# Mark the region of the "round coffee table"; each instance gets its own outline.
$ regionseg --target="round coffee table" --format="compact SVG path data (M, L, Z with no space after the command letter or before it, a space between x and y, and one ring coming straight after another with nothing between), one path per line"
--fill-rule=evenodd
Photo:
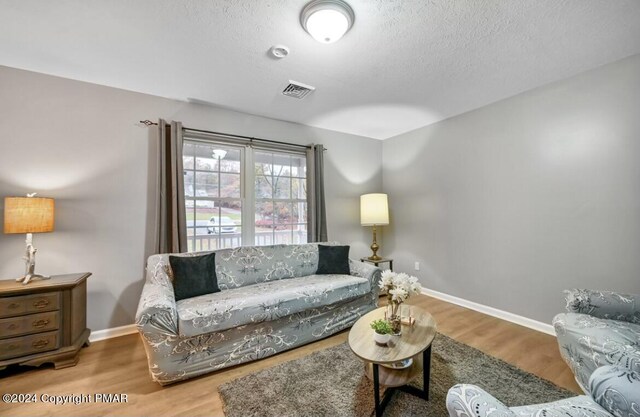
M369 324L374 320L383 318L387 307L381 307L366 314L356 321L349 333L348 338L349 345L354 354L365 362L365 373L374 383L375 411L376 417L380 417L395 391L400 390L427 400L429 399L429 385L431 354L431 345L436 333L436 323L432 316L427 312L415 306L411 307L415 321L414 326L402 325L402 334L398 336L393 336L387 346L378 345L373 338L373 331ZM384 366L407 360L413 358L413 363L405 369L394 369ZM423 377L423 391L407 384L413 379L421 373ZM387 387L383 398L380 402L380 384Z

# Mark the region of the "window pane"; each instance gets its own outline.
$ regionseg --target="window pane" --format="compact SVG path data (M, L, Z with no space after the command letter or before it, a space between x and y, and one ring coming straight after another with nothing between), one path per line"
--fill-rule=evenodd
M195 165L195 169L203 171L217 171L217 161L209 157L196 157Z
M241 200L224 200L220 202L220 215L223 221L223 227L225 222L230 225L232 224L238 226L242 224L242 205Z
M218 174L216 173L196 172L195 197L218 197Z
M257 201L256 203L255 212L256 224L266 225L269 224L273 224L273 203L270 201ZM260 221L261 223L257 223Z
M291 178L291 185L292 193L291 198L294 199L306 200L306 179Z
M260 246L269 245L273 244L273 230L269 229L268 230L260 228L261 229L256 229L255 234L254 244Z
M194 196L195 194L194 172L192 171L185 171L184 179L185 193L186 196Z
M293 157L292 158L292 173L291 175L295 177L306 177L306 158L304 157L299 157L295 156Z
M307 223L307 207L306 203L300 202L295 202L297 203L292 203L291 208L292 206L291 215L291 223Z
M272 177L268 177L260 175L259 177L256 173L255 182L255 194L256 198L272 198Z
M256 151L254 154L254 160L256 172L263 175L272 175L273 154L268 153Z
M227 152L224 158L220 160L220 168L221 172L234 173L240 173L240 160L241 154L239 149L227 148L220 147L219 149L221 149Z
M292 208L291 203L281 202L277 202L273 204L273 209L275 221L273 222L276 224L281 224L292 223Z
M299 244L300 243L307 243L307 229L306 224L304 225L294 225L293 228L293 243Z
M289 244L293 243L292 232L292 226L288 226L284 227L281 227L277 230L275 231L274 236L274 244Z
M234 174L220 173L220 197L225 198L240 198L240 193L241 187L240 174Z
M205 236L209 233L207 233L207 228L205 227L197 227L195 230L196 236Z
M287 177L274 177L274 198L283 199L290 199L291 197L290 191L291 183L291 179Z
M194 167L194 157L190 156L183 156L183 167L185 170L188 169L193 169Z
M291 156L287 154L279 154L273 153L273 169L274 175L287 176L291 176Z

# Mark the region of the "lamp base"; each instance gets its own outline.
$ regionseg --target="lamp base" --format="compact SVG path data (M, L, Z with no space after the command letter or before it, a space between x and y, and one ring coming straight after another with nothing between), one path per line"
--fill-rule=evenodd
M17 278L16 281L22 281L22 284L25 285L29 283L30 281L35 280L45 280L50 279L50 276L45 276L37 274L28 274L23 277Z
M378 249L379 251L379 246L377 243L376 229L376 225L373 225L373 241L370 247L372 251L372 255L368 257L369 260L374 261L380 261L382 258L378 255L377 254Z

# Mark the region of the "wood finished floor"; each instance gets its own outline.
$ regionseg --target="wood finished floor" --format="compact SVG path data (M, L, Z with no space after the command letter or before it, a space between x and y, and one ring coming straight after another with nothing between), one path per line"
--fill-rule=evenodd
M99 416L121 415L136 416L223 416L222 405L216 389L220 384L247 374L307 355L312 352L340 344L347 340L347 330L329 338L259 361L224 370L162 388L150 380L143 346L137 334L97 342L82 350L79 363L75 367L57 370L46 365L40 368L12 367L0 372L0 393L30 393L55 395L107 393L128 394L128 403L106 404L102 403L54 405L40 402L27 404L7 404L0 402L0 416ZM438 325L438 331L457 340L573 391L580 392L570 370L562 360L554 337L489 316L423 295L413 297L410 304L421 306L433 315Z

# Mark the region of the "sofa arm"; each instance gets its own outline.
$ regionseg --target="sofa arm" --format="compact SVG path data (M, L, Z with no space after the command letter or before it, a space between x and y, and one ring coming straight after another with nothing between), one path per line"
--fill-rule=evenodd
M141 333L153 334L178 335L178 321L176 303L172 284L169 277L170 269L165 259L160 255L155 255L150 257L147 263L146 274L146 281L143 288L136 315L136 325Z
M377 296L380 291L379 285L381 278L381 269L370 264L363 262L355 261L351 259L349 261L350 270L350 274L354 276L360 277L369 280L372 292Z
M516 414L494 397L475 385L458 384L449 389L446 400L446 405L450 417L516 417Z
M595 402L615 416L626 416L640 417L640 373L631 370L621 366L608 365L600 367L594 371L589 380L589 387L592 398Z
M627 294L605 291L597 291L582 289L573 289L565 291L566 297L566 309L570 312L581 313L604 319L608 319L640 324L640 295Z

